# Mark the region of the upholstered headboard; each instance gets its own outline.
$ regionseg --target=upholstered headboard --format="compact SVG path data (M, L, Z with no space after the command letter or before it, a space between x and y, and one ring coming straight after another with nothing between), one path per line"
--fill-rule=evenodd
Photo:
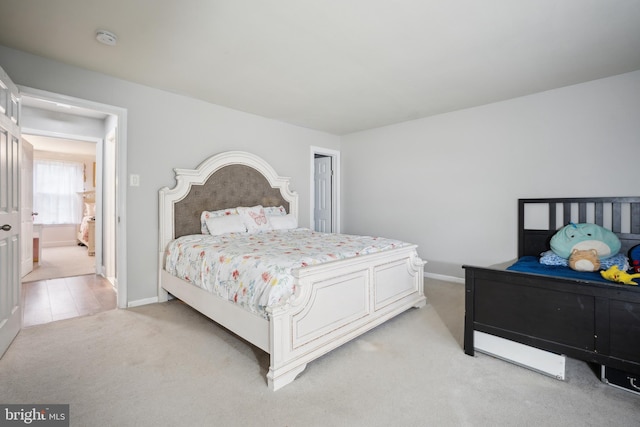
M232 151L216 155L206 160L195 169L175 169L177 185L173 188L164 187L159 192L159 242L161 255L171 239L190 234L201 234L200 219L202 211L210 211L241 206L284 206L288 213L298 217L298 195L289 189L289 178L279 176L271 166L259 157L247 152Z
M203 211L212 211L243 206L253 206L257 205L270 206L284 206L289 213L289 202L285 200L278 188L273 188L264 175L250 166L239 164L235 164L221 167L211 175L203 185L192 184L189 193L181 200L174 203L174 238L186 235L200 233L200 216Z

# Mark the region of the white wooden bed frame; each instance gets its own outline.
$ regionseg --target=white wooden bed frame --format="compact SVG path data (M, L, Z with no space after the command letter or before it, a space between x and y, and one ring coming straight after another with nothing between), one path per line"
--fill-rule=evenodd
M159 191L160 230L159 235L159 301L167 301L169 293L271 355L267 378L269 389L276 390L293 381L305 368L306 364L412 307L420 308L426 304L423 288L423 262L419 257L414 245L378 253L301 268L293 273L297 281L296 293L287 304L270 309L268 320L251 313L234 304L167 273L164 269L165 248L174 237L174 204L184 198L195 184L201 185L220 168L234 164L250 166L260 172L274 188L278 188L283 198L289 202L289 213L298 216L298 194L289 190L289 179L278 176L269 164L253 154L237 151L232 151L213 156L193 170L175 169L177 185L172 189L165 187Z

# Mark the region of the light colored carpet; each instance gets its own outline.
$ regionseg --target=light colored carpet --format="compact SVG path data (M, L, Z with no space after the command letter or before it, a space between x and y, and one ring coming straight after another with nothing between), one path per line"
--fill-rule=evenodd
M587 364L569 360L567 381L559 381L485 355L466 356L462 349L464 285L426 279L427 307L411 310L313 362L293 383L274 393L267 388L265 376L269 363L267 354L231 334L178 301L105 312L92 316L60 321L23 330L0 362L0 403L70 403L71 426L487 426L636 426L640 415L640 396L602 384Z
M23 277L21 282L30 282L57 278L91 274L95 274L95 256L88 256L86 246L66 246L46 248L42 248L42 255L39 263L34 263L34 270Z

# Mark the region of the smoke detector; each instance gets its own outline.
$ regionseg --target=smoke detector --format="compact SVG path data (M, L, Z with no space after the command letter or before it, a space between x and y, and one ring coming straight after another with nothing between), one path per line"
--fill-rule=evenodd
M113 33L109 31L105 30L98 30L96 33L96 39L101 43L110 46L115 46L117 41L117 36Z

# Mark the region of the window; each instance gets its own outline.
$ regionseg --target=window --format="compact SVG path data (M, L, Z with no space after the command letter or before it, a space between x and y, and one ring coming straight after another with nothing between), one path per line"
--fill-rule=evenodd
M84 163L56 160L34 159L34 211L39 213L34 218L34 222L40 224L79 224L81 219L81 198L79 193L83 191Z

